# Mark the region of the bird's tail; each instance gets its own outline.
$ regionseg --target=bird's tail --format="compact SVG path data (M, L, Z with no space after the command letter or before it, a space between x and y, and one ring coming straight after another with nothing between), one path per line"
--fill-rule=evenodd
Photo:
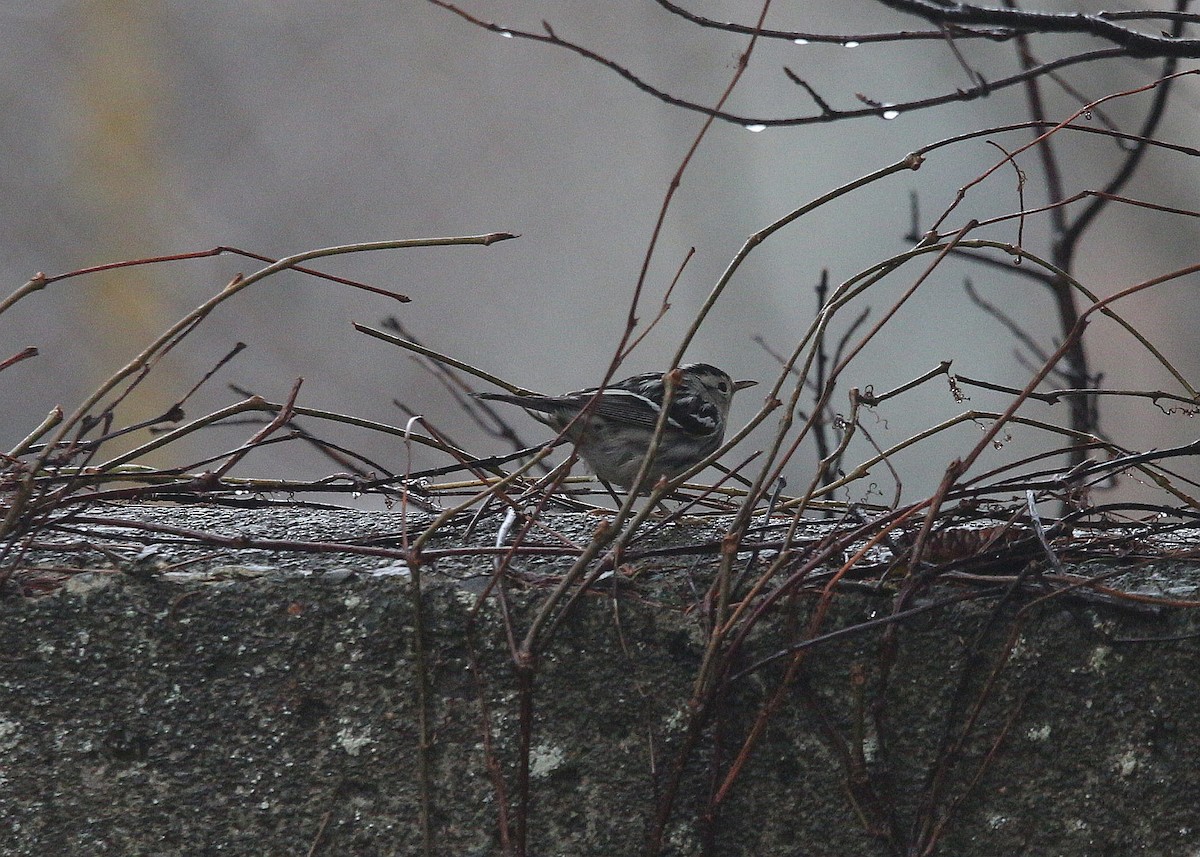
M522 404L522 400L527 399L538 398L531 396L521 396L513 394L479 392L472 394L474 398L484 400L503 401L518 404Z
M474 397L478 399L504 402L515 404L525 409L538 419L544 419L538 414L545 414L549 416L556 416L562 414L564 410L563 400L557 398L535 395L522 395L499 393L475 393Z

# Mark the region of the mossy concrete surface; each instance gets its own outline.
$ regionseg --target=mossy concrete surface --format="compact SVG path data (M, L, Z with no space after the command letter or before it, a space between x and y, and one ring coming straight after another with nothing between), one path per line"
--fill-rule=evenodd
M477 606L494 559L481 553L441 558L424 569L422 609L429 734L426 787L420 765L420 687L411 576L394 557L195 544L186 531L331 544L341 541L399 547L402 531L424 523L398 514L299 509L252 511L164 508L95 508L90 516L171 525L173 534L83 522L70 533L43 533L0 601L0 853L7 855L422 855L422 806L435 855L501 854L500 818L507 818L510 843L523 827L529 855L639 855L680 770L658 853L674 855L892 855L921 840L947 855L1200 855L1200 683L1196 639L1169 640L1200 628L1189 609L1131 610L1060 597L968 600L924 613L900 625L892 648L881 624L816 645L781 693L787 657L732 679L688 744L689 705L711 618L700 600L714 571L712 555L686 554L643 561L579 601L536 657L527 731L500 606L493 596ZM815 601L807 596L784 601L754 627L730 676L801 638ZM569 558L520 558L508 615L518 640ZM836 594L822 630L848 628L889 614L892 591L864 589ZM1122 585L1148 581L1180 598L1196 591L1194 566L1138 568ZM654 536L658 545L719 537L720 526L696 524ZM597 519L562 515L555 527L584 539ZM528 801L522 799L520 747L528 737ZM460 528L436 537L434 550L462 545ZM752 753L736 761L756 722L763 727ZM930 601L971 590L964 584L930 592Z

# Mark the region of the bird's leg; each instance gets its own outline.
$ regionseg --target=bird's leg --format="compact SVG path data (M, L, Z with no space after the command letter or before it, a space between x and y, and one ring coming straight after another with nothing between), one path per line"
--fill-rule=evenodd
M622 500L613 487L609 482L598 476L597 475L597 480L601 483L608 492L616 504L618 509L622 506Z

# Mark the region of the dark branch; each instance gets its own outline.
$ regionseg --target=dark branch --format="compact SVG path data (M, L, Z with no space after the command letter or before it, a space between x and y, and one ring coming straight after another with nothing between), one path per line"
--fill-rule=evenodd
M1120 46L1129 55L1139 57L1200 57L1200 40L1180 39L1170 35L1150 35L1113 23L1113 15L1104 13L1058 13L980 6L962 3L947 4L938 0L877 0L884 6L920 17L934 24L1001 27L1037 33L1080 33L1094 36ZM1165 18L1172 17L1167 13L1152 13ZM1185 19L1175 16L1176 23Z
M445 0L428 0L433 4L455 14L478 27L513 38L525 39L566 49L609 69L642 91L668 104L712 117L718 120L741 125L761 125L765 127L792 127L850 119L880 116L880 108L873 106L855 109L822 111L819 115L777 118L743 116L682 99L656 87L613 60L583 46L560 37L552 31L536 32L513 29L481 19ZM889 104L888 109L901 113L983 98L1000 89L1006 88L1069 66L1130 55L1130 50L1119 47L1091 51L1060 58L1004 78L933 97Z
M668 0L654 0L657 4L672 14L700 27L747 35L757 35L765 39L832 44L886 42L925 40L943 40L949 35L955 38L981 38L1001 42L1010 39L1015 35L1014 31L1007 29L974 30L961 27L953 27L928 31L905 31L859 34L835 34L769 29L758 29L750 25L717 20L693 13Z

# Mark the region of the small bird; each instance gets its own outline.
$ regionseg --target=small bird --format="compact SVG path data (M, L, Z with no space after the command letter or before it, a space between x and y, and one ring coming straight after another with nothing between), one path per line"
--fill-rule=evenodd
M566 433L600 481L627 489L632 486L649 447L661 413L666 391L663 374L653 372L636 375L600 388L589 388L557 396L478 393L477 398L512 403L521 406L534 418L561 433L586 407L587 411ZM662 437L644 486L651 486L662 477L673 478L715 451L722 444L733 393L758 383L753 380L734 381L727 373L707 363L681 365Z

